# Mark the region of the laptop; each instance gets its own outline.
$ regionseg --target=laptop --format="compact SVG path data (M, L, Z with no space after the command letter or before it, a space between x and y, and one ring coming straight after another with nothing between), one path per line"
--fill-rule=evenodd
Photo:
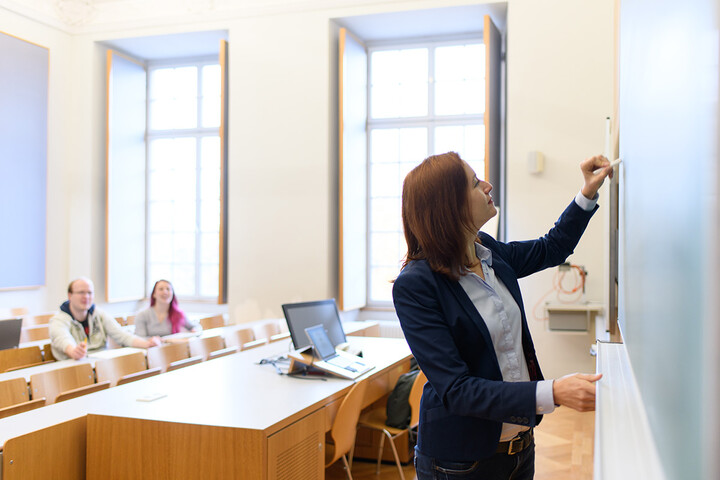
M315 357L318 359L313 362L313 366L330 373L349 379L354 379L374 368L374 366L369 364L363 358L355 356L343 351L336 350L322 325L318 325L304 329L313 348Z
M334 299L328 299L326 300L296 303L282 305L283 312L293 341L294 348L299 350L310 345L310 342L305 332L307 328L322 324L334 347L347 341L342 325L337 307Z
M6 319L0 320L0 350L9 349L19 347L22 325L22 318L12 318L10 319Z

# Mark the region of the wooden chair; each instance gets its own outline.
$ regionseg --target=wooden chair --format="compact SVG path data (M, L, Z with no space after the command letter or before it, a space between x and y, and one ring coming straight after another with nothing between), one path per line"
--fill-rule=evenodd
M48 325L34 325L36 326L22 327L21 332L20 343L32 342L33 341L49 339L49 329Z
M8 416L34 409L45 405L45 399L44 397L33 400L29 400L28 385L24 378L16 378L0 382L0 418L4 418Z
M204 330L221 327L225 326L224 318L223 315L216 315L211 317L202 318L199 322L203 329Z
M41 398L32 400L18 404L2 408L0 408L0 419L17 414L32 410L40 407L45 406L46 402L45 396Z
M334 421L330 433L332 444L326 444L325 455L325 468L329 467L339 459L342 458L347 475L349 480L352 480L351 469L351 465L359 416L362 408L362 404L367 384L366 380L354 384L348 393L343 399L339 407ZM347 457L348 453L350 457L350 464Z
M33 364L37 364L43 362L43 357L39 346L31 346L11 349L0 350L0 372L4 372L10 369L20 366Z
M52 352L52 348L50 343L43 344L42 353L44 361L56 361L56 360Z
M234 346L239 348L242 350L244 345L255 340L255 337L253 329L248 327L240 327L229 332L225 334L225 343L228 348Z
M187 342L175 343L151 348L147 350L147 363L149 368L160 367L162 372L166 372L169 365L173 362L180 360L187 359L189 356Z
M239 348L243 351L259 347L268 344L267 339L258 339L244 344Z
M117 316L119 317L115 317L116 322L121 326L122 326L126 325L126 321L125 317L121 316Z
M117 386L123 385L129 383L151 377L158 375L162 372L160 367L156 367L151 369L145 370L139 372L126 375L120 378L117 382Z
M427 380L423 372L419 372L414 381L408 399L411 411L411 419L408 428L402 429L391 427L386 424L387 419L385 406L379 407L372 410L361 415L358 421L358 427L373 429L381 432L376 471L376 475L379 475L385 437L389 439L392 450L400 476L401 480L405 480L402 465L399 458L395 444L395 439L402 434L410 431L418 426L419 420L420 398L421 400L423 388Z
M125 324L123 325L134 325L135 315L128 315L125 319Z
M11 316L15 317L20 316L25 316L29 314L29 309L25 307L14 307L16 308L11 308L9 312Z
M269 339L275 335L282 333L279 320L269 320L254 326L253 328L256 339Z
M6 369L5 372L10 372L23 369L37 366L54 362L54 360L49 360L51 361L45 361L37 363L22 365Z
M46 313L44 314L40 314L32 316L30 315L25 315L23 318L23 327L35 326L40 325L48 325L50 320L56 313Z
M228 347L223 349L214 351L209 354L208 360L210 360L238 353L241 350L237 347Z
M173 371L178 369L197 364L203 362L203 356L195 356L175 361L169 364L167 368L167 372Z
M99 360L95 364L95 370L97 382L109 381L111 386L115 386L121 378L127 375L147 370L147 364L144 352L136 352L132 354Z
M56 398L55 403L57 403L79 397L88 394L107 389L111 386L109 381L102 382L93 384L73 389L60 393Z
M201 356L203 360L207 360L212 352L224 349L225 347L225 339L221 336L214 336L212 337L206 337L193 339L188 343L191 356Z
M81 387L94 384L94 373L90 362L31 375L30 380L30 387L33 399L43 397L47 397L47 404L55 403L56 399L61 393Z
M0 382L0 406L2 408L22 403L29 401L29 395L27 381L21 377Z

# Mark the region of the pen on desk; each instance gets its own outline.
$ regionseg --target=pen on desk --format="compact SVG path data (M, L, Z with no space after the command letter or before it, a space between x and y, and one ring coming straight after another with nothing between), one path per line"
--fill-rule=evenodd
M621 160L623 159L619 158L609 163L611 164L608 165L608 166L613 168L618 165L623 161ZM608 168L606 167L601 167L603 168L599 168L594 171L593 174L599 174L604 168Z

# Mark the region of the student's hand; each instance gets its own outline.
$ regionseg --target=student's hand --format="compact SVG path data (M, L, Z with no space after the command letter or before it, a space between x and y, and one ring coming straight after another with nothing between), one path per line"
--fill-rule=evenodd
M87 353L87 346L85 340L73 346L68 346L65 353L73 359L77 360L81 359L85 357Z
M581 191L584 196L589 199L593 199L606 177L612 178L613 172L613 168L609 167L610 163L604 156L593 156L581 162L580 166L584 179L584 184ZM597 169L602 169L596 174L594 173Z
M149 348L155 346L161 346L162 344L162 340L161 338L157 336L153 336L147 340L148 344L147 348Z
M553 385L554 404L567 406L580 412L595 411L595 396L596 388L595 384L602 376L602 374L582 374L576 373L554 380Z

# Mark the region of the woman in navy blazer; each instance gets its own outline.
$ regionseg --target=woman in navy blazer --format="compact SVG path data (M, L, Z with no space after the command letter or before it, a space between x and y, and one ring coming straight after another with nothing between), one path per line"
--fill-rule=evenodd
M595 383L601 375L574 374L555 380L545 381L539 366L525 316L518 278L561 264L572 253L597 206L597 192L605 177L613 173L606 158L598 156L582 161L581 168L585 182L580 192L545 237L530 241L503 243L478 230L497 213L490 194L493 186L478 179L472 169L455 152L428 157L408 175L403 185L402 214L408 253L403 270L394 283L393 294L395 308L408 343L428 381L424 388L420 409L420 422L415 462L418 479L462 478L467 479L531 479L534 474L534 444L532 428L558 405L565 405L580 411L594 410Z

